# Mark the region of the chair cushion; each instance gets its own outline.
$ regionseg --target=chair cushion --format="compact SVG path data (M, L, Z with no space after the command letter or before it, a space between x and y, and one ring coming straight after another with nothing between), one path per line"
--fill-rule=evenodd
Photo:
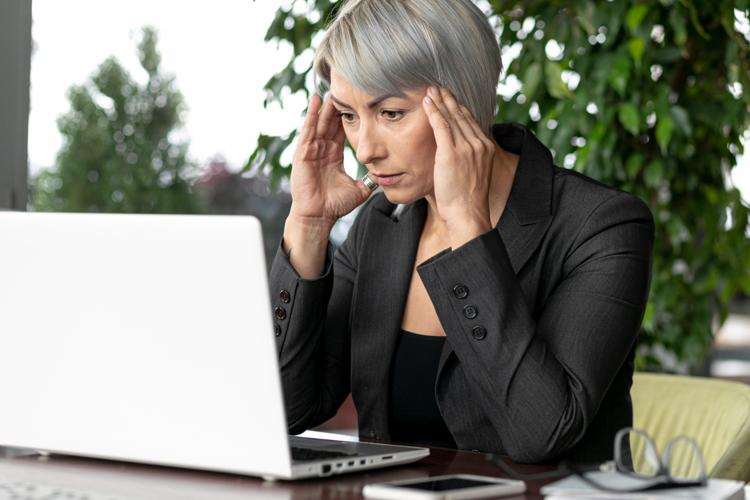
M750 481L750 385L740 383L707 378L641 373L635 373L631 392L634 414L634 427L642 429L652 436L660 453L664 450L669 440L679 435L686 435L696 440L702 449L707 474L712 477Z

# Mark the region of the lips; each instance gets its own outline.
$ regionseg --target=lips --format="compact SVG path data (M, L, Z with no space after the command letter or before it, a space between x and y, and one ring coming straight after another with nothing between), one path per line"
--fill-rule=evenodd
M371 173L373 180L378 184L382 186L387 186L392 185L399 181L402 177L404 173L390 174L386 175Z

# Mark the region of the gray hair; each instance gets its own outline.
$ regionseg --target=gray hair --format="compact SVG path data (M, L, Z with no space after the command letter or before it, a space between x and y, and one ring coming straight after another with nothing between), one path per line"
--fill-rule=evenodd
M314 65L314 79L316 88L322 89L317 77L330 89L331 68L342 74L352 85L373 96L389 95L404 96L403 91L421 85L439 85L448 89L471 111L481 128L491 137L491 128L497 107L496 93L501 67L500 52L496 36L485 14L470 0L348 0L341 8L326 30L316 51Z

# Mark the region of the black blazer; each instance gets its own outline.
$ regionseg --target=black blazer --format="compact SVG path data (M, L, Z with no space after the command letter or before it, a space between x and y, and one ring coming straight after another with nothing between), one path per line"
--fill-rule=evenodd
M555 167L549 150L526 128L517 124L495 124L492 132L500 147L521 155L508 202L496 228L455 249L445 249L417 267L446 334L435 390L440 411L459 448L501 453L523 463L562 459L610 460L615 431L632 423L631 387L635 343L648 298L654 229L651 213L642 201L575 172ZM376 440L389 440L389 374L426 210L426 200L420 199L394 217L394 206L379 192L364 204L342 246L332 255L330 244L324 275L316 280L301 280L279 246L270 274L281 373L290 433L299 433L332 417L351 390L358 414L360 437Z

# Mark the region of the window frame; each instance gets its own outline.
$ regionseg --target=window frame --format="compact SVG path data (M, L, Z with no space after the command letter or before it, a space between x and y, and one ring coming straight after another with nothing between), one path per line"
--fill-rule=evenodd
M28 191L28 125L30 105L31 22L32 18L31 0L9 0L0 2L0 68L7 70L6 77L0 79L0 116L5 118L0 121L0 209L26 210Z

